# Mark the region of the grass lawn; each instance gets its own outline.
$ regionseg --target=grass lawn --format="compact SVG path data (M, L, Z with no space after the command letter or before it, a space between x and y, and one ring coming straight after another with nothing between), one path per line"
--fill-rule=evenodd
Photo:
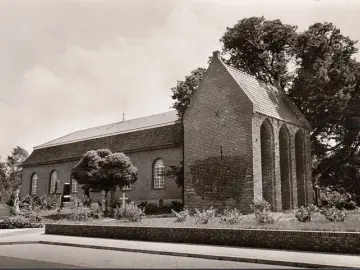
M218 218L216 218L208 224L198 224L193 216L184 222L176 222L176 217L170 218L169 217L163 218L145 218L138 222L132 222L125 220L113 220L109 219L99 220L92 220L84 222L77 222L61 220L55 222L50 220L44 220L45 223L85 224L93 225L97 224L102 225L129 226L140 226L163 227L187 227L210 228L221 228L258 229L281 230L302 230L325 231L360 231L360 211L349 211L347 217L344 222L329 222L324 216L319 213L313 214L311 222L299 222L295 217L293 213L276 213L277 216L281 215L282 217L274 224L257 224L253 214L244 215L240 223L236 224L227 224L223 222Z

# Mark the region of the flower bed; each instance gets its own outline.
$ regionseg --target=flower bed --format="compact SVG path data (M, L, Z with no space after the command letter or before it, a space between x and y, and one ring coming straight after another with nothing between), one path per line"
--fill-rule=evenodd
M102 223L102 220L97 220L95 224L103 224L117 226L134 226L157 227L162 227L173 228L177 227L198 228L207 228L211 229L222 228L245 229L256 229L279 230L293 230L316 231L349 231L360 232L360 213L357 211L349 211L347 217L344 222L331 222L325 218L325 216L319 213L314 213L311 222L299 222L293 213L274 213L275 217L282 217L273 224L257 224L254 214L247 215L243 215L240 222L233 224L221 221L219 217L214 218L212 221L206 224L202 224L197 221L195 217L190 217L183 222L177 222L176 217L154 218L145 218L138 222L133 222L126 220L108 220ZM61 223L73 223L70 221L64 221ZM81 222L84 224L88 222Z

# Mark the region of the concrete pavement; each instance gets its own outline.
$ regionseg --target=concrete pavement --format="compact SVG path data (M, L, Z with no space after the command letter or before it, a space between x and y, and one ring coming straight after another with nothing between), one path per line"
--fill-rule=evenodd
M44 229L32 229L32 232L23 233L20 235L11 235L0 237L0 246L6 244L15 244L20 242L39 243L47 245L100 249L106 250L131 252L188 257L217 260L275 265L298 267L311 267L356 268L360 267L360 257L353 255L345 255L288 251L230 247L202 245L150 242L133 241L109 239L91 238L51 235L44 235Z
M105 268L146 269L153 268L157 269L166 268L166 269L179 268L184 269L193 268L212 269L210 268L220 269L224 268L228 269L251 268L263 268L267 269L272 268L283 268L280 266L274 266L263 264L246 263L242 262L213 260L207 259L193 258L152 254L148 254L133 252L127 252L108 250L104 250L63 246L36 244L18 245L14 245L0 246L0 267L3 267L2 256L6 256L9 265L15 264L15 266L19 264L18 259L22 265L22 260L29 260L30 265L25 267L36 266L43 266L42 261L46 265L51 264L66 264L75 265L80 267L97 268ZM12 261L7 257L15 257Z
M66 264L51 262L47 262L36 260L18 258L14 257L2 256L0 254L0 268L31 268L35 269L48 268L59 268L63 269L68 268L80 268L80 266Z

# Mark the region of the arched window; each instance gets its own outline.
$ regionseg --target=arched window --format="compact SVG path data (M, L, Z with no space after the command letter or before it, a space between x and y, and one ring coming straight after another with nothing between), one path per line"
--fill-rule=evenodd
M31 178L31 193L32 195L36 195L37 187L38 177L36 173L34 173Z
M295 155L296 171L297 189L298 205L299 207L305 205L306 201L306 195L305 174L305 153L304 136L301 130L298 130L295 136Z
M49 189L50 194L52 194L56 192L57 175L57 172L56 171L52 171L51 175L50 176L50 191Z
M272 209L275 209L275 197L274 174L274 144L273 131L272 126L269 120L265 120L262 125L260 129L261 154L262 180L263 199L272 205Z
M73 178L71 180L71 185L72 193L77 193L78 191L78 185L77 181Z
M154 184L154 188L164 188L164 176L165 168L164 161L161 159L157 159L154 164L153 170L154 180L153 178Z
M279 144L280 166L281 191L282 205L282 210L289 210L292 205L291 201L292 195L291 172L290 165L290 136L287 128L285 124L281 128L279 132Z

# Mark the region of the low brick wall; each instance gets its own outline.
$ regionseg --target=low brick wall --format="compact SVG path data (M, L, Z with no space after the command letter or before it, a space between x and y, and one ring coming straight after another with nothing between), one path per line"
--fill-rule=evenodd
M195 228L175 228L153 227L142 227L138 226L134 227L116 226L104 225L106 226L88 225L50 224L45 224L45 233L50 234L76 236L117 239L160 242L190 243L216 245L246 247L293 250L336 253L351 254L360 254L360 233L352 232L332 232L310 231L288 231L268 230L246 229L217 229Z

